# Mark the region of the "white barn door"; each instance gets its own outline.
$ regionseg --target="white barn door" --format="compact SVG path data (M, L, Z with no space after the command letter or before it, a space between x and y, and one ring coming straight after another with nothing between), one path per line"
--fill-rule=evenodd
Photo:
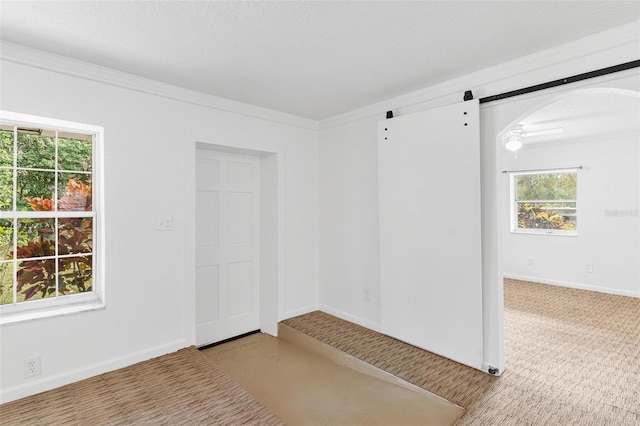
M378 131L381 311L381 331L385 334L472 367L483 370L480 173L479 142L479 105L477 99L449 106L386 120L379 123Z
M199 148L196 153L196 344L200 346L240 335L260 328L259 321L259 158L254 156L218 152Z

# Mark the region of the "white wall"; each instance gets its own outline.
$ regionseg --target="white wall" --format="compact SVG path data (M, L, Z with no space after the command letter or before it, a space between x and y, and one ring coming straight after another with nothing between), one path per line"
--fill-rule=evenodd
M317 141L317 131L302 120L244 105L231 105L242 113L234 113L196 104L205 103L228 105L222 101L206 99L182 90L158 85L158 90L198 102L186 102L142 92L156 87L155 83L126 76L121 79L130 86L139 83L141 90L135 90L71 75L92 67L44 55L34 55L34 66L25 65L30 55L13 46L9 50L22 64L3 58L1 68L2 109L12 111L105 126L106 309L91 312L5 325L0 329L1 357L1 399L6 401L37 392L176 350L192 344L195 324L188 302L195 289L185 268L185 220L191 214L185 207L185 174L184 146L189 135L206 135L210 141L225 145L277 146L284 156L281 163L284 168L284 250L282 291L286 296L279 316L285 317L317 307ZM34 355L41 355L42 375L23 380L23 360ZM172 232L156 232L156 219L161 216L173 216ZM79 70L63 74L42 69L56 66L50 60L69 70L76 64ZM95 75L106 74L97 69Z
M258 150L264 145L283 154L284 220L280 319L314 309L319 303L322 309L375 329L380 321L378 251L376 124L390 108L400 115L461 101L464 90L473 89L476 98L637 59L639 22L609 32L450 81L321 122L320 143L312 122L234 102L216 99L147 81L98 70L87 75L85 66L68 60L63 73L53 72L62 63L47 55L34 55L3 47L2 58L11 50L12 61L2 60L0 71L1 109L105 126L107 308L100 311L4 326L0 329L1 397L3 402L181 348L193 343L192 302L194 288L183 252L189 238L185 191L187 168L184 146L191 143L189 134L201 141ZM495 135L507 124L484 115L481 154L485 362L502 366L498 344L503 325L496 313L501 305L500 265L497 215ZM22 379L22 359L41 354L43 375L27 380ZM155 218L170 215L175 219L173 232L156 232ZM364 301L364 289L371 289L371 301ZM114 77L116 84L104 83Z
M377 193L376 122L385 118L385 111L392 110L397 116L462 101L463 91L472 89L476 98L492 95L637 59L639 36L639 22L456 79L321 122L320 145L320 286L320 305L323 310L375 329L379 327L380 316L377 227L378 221ZM501 249L496 218L498 202L496 189L498 173L495 137L509 121L500 128L481 111L482 142L481 146L483 263L484 358L487 364L504 368L504 358L500 348L503 330L500 311L502 307L501 259L497 255ZM372 301L364 300L364 288L371 288Z
M327 312L377 330L380 322L379 237L378 226L377 127L378 116L323 130L320 135L320 226L321 231L319 240L320 252L320 308ZM364 301L364 289L371 289L371 301Z
M577 197L578 201L578 236L539 235L512 233L507 220L502 227L504 247L503 254L505 275L514 278L640 297L640 280L638 262L640 258L640 233L638 212L640 197L639 177L640 173L640 99L620 94L591 93L577 96L586 104L590 96L596 96L602 106L608 101L623 105L628 117L605 119L612 127L592 129L594 133L575 138L568 134L569 141L559 138L554 141L525 145L515 156L505 151L502 162L504 170L538 169L573 166L584 166L578 173ZM600 87L628 88L636 91L636 96L640 96L640 78L629 77L593 85ZM576 106L574 112L578 127L588 129L590 123L604 120L591 112L581 119L580 106ZM504 218L509 216L508 178L504 177ZM549 107L560 111L562 99L555 99ZM549 128L554 127L551 116L544 115ZM625 214L618 216L610 215L615 209ZM603 108L602 115L614 112ZM587 271L587 265L591 265L592 271Z

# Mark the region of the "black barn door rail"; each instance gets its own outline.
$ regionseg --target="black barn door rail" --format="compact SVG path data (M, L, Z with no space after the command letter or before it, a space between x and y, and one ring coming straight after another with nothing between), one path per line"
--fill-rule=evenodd
M520 89L478 99L480 104L504 99L550 88L576 82L626 70L634 68L640 67L640 60L635 60L629 62L584 73L544 83L535 85Z

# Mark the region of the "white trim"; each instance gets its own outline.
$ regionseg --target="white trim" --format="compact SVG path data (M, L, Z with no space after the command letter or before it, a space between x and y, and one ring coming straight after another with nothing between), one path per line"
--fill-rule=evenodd
M167 344L158 346L140 351L124 356L111 359L107 361L94 364L37 380L31 381L9 388L4 388L0 390L0 403L5 403L52 389L125 367L179 350L186 347L185 341L181 339Z
M304 307L291 310L284 312L282 317L278 320L280 321L298 316L310 313L319 310L319 306L317 304L313 304Z
M509 231L513 234L526 235L538 235L551 236L572 237L576 237L579 235L577 231L564 230L556 229L545 229L523 228L518 228L512 226L512 229ZM512 215L512 221L516 219Z
M100 126L75 122L26 114L3 110L0 110L0 120L5 120L10 122L14 125L18 125L33 126L37 120L37 125L48 128L46 130L56 130L60 132L79 133L84 135L93 133L98 134L104 133L104 127ZM4 49L5 45L0 45Z
M0 325L6 325L41 319L67 315L94 310L105 308L104 300L100 299L95 293L81 293L75 295L67 296L60 298L29 301L19 303L30 305L20 310L3 312L0 318ZM72 297L74 301L66 299ZM15 307L8 304L8 308Z
M26 65L45 70L127 89L205 107L246 116L313 130L318 130L318 122L307 118L212 95L153 80L101 66L54 54L5 41L0 41L0 59L18 64Z
M14 130L14 157L12 169L21 170L16 164L17 150L15 131L18 126L45 128L55 133L56 163L54 169L45 170L54 174L55 181L53 198L56 204L54 210L46 212L36 212L16 211L16 197L13 201L13 211L0 213L1 219L44 218L55 221L59 218L91 218L93 222L93 240L94 248L93 252L59 255L57 243L55 247L55 255L37 258L51 260L81 256L91 256L93 284L91 292L60 297L56 288L56 297L19 302L15 300L16 286L17 262L27 261L31 258L11 259L14 266L14 296L13 303L0 305L0 326L30 320L34 320L104 308L105 303L104 246L105 238L103 212L104 198L103 175L103 143L104 127L100 126L2 110L0 110L0 123L12 125ZM59 132L76 133L92 137L92 169L90 173L93 181L93 207L91 211L80 211L68 212L57 210L58 188L57 182L59 173L57 161L58 137ZM17 243L17 225L14 229L14 251ZM56 224L55 234L57 242L58 225ZM15 187L17 173L13 175ZM58 262L54 262L58 273Z
M497 93L482 93L482 87L553 66L569 62L595 53L629 45L635 45L635 49L629 49L637 51L637 44L640 39L639 29L640 21L634 22L535 53L510 61L418 90L322 120L319 123L319 131L376 116L383 118L386 111L404 108L425 102L458 94L461 100L464 90L473 90L473 94L477 98L493 95ZM553 72L554 76L547 76L548 80L566 77L569 71L565 70ZM502 85L505 91L514 90L522 86L514 87ZM575 73L592 71L590 68ZM537 84L543 81L534 81L530 84ZM627 60L634 60L639 58L635 57Z
M572 230L553 229L521 228L518 227L518 203L538 204L547 203L547 204L560 203L575 203L576 207L572 208L576 213L576 221L578 212L577 189L575 199L541 200L517 200L517 183L516 181L519 176L525 176L549 174L566 174L575 173L577 179L579 168L575 168L557 169L541 169L534 171L509 171L510 197L509 203L510 207L510 233L515 234L546 235L557 236L569 236L578 237L578 230ZM564 210L561 206L553 210Z
M193 134L187 134L184 139L185 171L184 179L185 199L185 259L185 340L187 345L196 345L196 313L195 254L196 250L195 239L196 226L195 221L196 180L195 173L195 165L196 153L198 146L207 146L217 151L254 155L262 159L276 155L277 166L273 172L276 181L277 205L277 227L275 238L267 240L260 235L261 248L277 246L277 271L274 285L277 289L270 288L266 291L276 291L277 299L260 298L260 329L268 334L277 335L277 323L284 314L285 275L286 255L285 243L286 229L285 205L286 171L286 146L277 143L263 142L256 139L236 141L217 141L215 136L208 134L201 135ZM264 292L264 281L260 282L260 294ZM260 265L267 265L263 260Z
M504 278L530 282L570 288L582 290L592 291L609 294L629 297L640 298L640 291L632 291L613 289L605 287L596 286L579 283L570 282L558 280L551 280L542 278L503 273Z
M207 94L81 61L5 41L0 41L0 59L72 76L214 109L313 130L323 130L359 120L383 114L386 110L394 110L457 94L463 89L469 90L570 61L599 52L637 43L640 39L638 32L639 20L624 25L491 67L364 107L318 121L266 108ZM489 96L489 93L473 92L477 96ZM516 89L515 87L505 87L504 91ZM555 78L561 78L567 75L556 74Z
M95 219L96 215L96 211L84 211L80 210L74 211L52 210L50 211L15 211L15 213L10 211L4 211L0 212L0 219L10 219L14 218L23 219L53 219L51 212L55 212L57 218L91 218ZM51 169L49 172L53 172Z
M340 310L332 308L328 306L324 305L320 305L319 310L326 313L342 319L356 324L377 332L381 332L380 324L365 319L355 315L350 314Z

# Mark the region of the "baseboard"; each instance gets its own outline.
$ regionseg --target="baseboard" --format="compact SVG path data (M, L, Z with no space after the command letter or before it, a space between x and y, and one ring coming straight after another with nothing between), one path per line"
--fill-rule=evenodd
M638 298L640 298L640 291L636 292L589 285L578 283L569 282L557 280L551 280L535 277L524 276L515 274L510 274L504 273L503 278L533 282L576 289L592 291L603 293Z
M67 372L35 380L5 389L0 389L0 403L5 403L53 389L62 386L125 367L179 350L187 346L185 340L177 340L170 343L158 346L131 354L89 366L77 369Z
M362 318L325 305L320 305L318 310L342 319L359 325L364 327L375 331L380 332L380 324Z
M299 308L292 310L290 310L284 313L282 318L278 321L283 321L283 320L306 314L312 312L316 311L319 309L318 305L313 304L315 305L309 305L305 307Z

